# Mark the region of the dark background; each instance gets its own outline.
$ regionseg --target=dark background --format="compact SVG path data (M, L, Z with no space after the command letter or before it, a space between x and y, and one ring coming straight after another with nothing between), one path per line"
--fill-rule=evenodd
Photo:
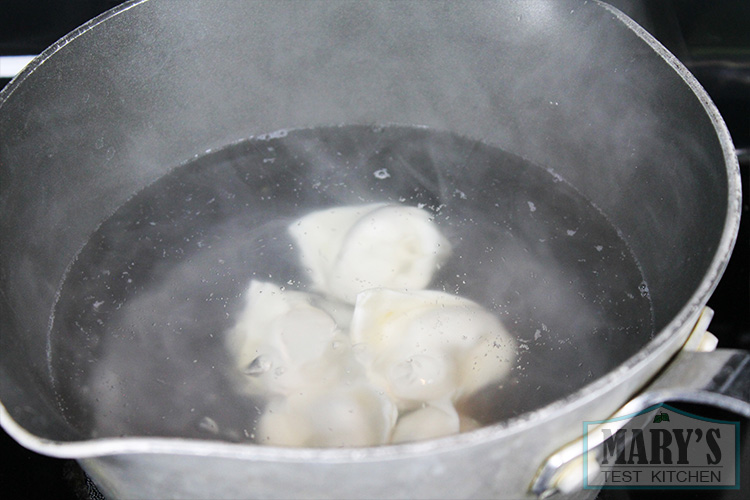
M611 4L628 14L659 40L689 68L711 96L729 127L740 160L744 192L743 219L736 248L726 273L709 303L716 313L710 329L720 340L720 346L750 349L750 223L748 215L750 152L750 0L699 1L695 0L608 0ZM68 32L122 2L117 0L2 0L0 7L0 55L33 55L39 53ZM48 458L26 450L0 430L0 455L4 464L0 468L0 495L4 498L36 498L73 499L98 498L75 461ZM675 407L704 417L741 422L741 489L737 491L634 491L620 490L602 491L599 499L739 499L750 498L750 421L733 414L703 406L671 403ZM0 88L8 83L9 79L0 79Z

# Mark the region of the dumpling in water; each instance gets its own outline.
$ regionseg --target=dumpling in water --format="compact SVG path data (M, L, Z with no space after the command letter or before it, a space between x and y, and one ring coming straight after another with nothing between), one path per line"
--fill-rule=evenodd
M460 419L458 413L450 402L440 402L422 407L400 416L392 434L391 443L397 443L437 438L457 433L460 429Z
M430 282L434 273L447 259L451 252L450 243L439 231L428 212L415 207L383 204L340 207L313 212L289 225L289 231L298 246L303 267L307 269L316 289L348 303L354 303L359 292L372 288L383 287L399 290L416 290L425 288Z
M363 379L361 383L328 385L271 400L260 419L257 430L258 443L280 446L313 447L342 447L382 445L388 442L397 417L396 407L388 398L380 394Z
M517 345L495 316L473 301L443 292L424 290L450 253L450 246L425 211L412 207L376 204L325 210L308 214L288 227L318 294L287 290L270 283L252 281L246 295L246 304L235 326L229 331L227 346L241 373L240 390L258 398L263 410L255 432L260 443L284 446L319 447L368 446L440 437L475 427L476 423L458 413L455 405L468 395L508 375Z
M401 408L417 407L421 403L448 399L454 401L506 376L515 357L515 342L494 315L470 300L438 291L402 292L384 289L375 289L363 292L358 296L350 332L352 344L373 383L395 398Z
M312 296L303 292L283 290L274 284L253 280L246 294L246 304L235 326L228 332L227 345L239 371L245 374L243 390L250 393L263 394L288 394L301 388L337 380L345 365L337 358L344 355L349 342L348 337L341 333L332 317L324 311L312 305Z

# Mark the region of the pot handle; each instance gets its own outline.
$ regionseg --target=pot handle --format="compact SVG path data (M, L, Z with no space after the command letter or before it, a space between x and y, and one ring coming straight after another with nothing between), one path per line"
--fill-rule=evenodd
M750 352L730 349L720 349L710 352L704 352L715 348L716 338L705 329L713 315L713 310L705 308L685 346L655 379L610 418L614 419L639 412L656 404L672 401L691 402L719 407L750 418ZM540 498L546 498L558 493L570 493L580 490L583 484L583 456L589 457L588 467L598 467L593 455L592 451L602 444L601 433L596 433L595 429L589 434L585 451L582 438L566 446L548 458L538 472L531 486L531 493ZM621 419L619 426L624 427L630 419Z

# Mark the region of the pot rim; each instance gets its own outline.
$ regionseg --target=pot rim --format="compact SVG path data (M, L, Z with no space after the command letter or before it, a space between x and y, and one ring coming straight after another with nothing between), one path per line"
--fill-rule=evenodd
M692 327L691 320L697 317L716 287L729 261L738 234L741 209L741 183L738 160L729 132L718 110L706 92L685 66L648 32L619 10L599 0L595 0L596 5L609 11L655 51L682 78L700 102L709 117L720 142L727 173L727 210L722 235L710 265L702 281L689 300L671 321L636 353L605 375L585 385L575 392L536 410L472 431L427 441L362 448L290 448L187 438L141 437L95 438L72 441L58 441L42 438L29 432L13 419L4 404L0 401L0 426L21 445L36 452L55 457L76 459L125 454L171 454L285 462L347 463L377 461L392 458L400 459L473 446L513 435L552 419L560 414L585 405L609 392L614 385L660 359L668 359L677 352ZM98 16L66 35L44 51L36 58L0 92L0 107L36 68L71 41L111 18L149 0L130 0ZM675 343L675 337L683 334L684 338Z

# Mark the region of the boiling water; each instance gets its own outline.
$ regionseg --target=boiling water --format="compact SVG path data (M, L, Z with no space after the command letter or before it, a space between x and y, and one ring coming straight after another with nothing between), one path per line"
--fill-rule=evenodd
M484 424L510 418L570 394L634 354L653 333L652 314L647 288L636 261L608 219L559 176L486 144L448 133L421 128L348 126L274 133L235 144L179 167L135 195L97 229L71 266L60 292L51 333L55 377L61 408L73 423L90 436L147 435L217 438L234 441L253 440L263 402L250 399L235 392L233 366L223 340L243 305L243 294L252 278L306 291L309 281L286 229L290 222L310 212L327 207L387 202L418 206L432 213L441 232L450 240L454 253L429 286L474 300L495 313L519 343L518 354L509 378L474 395L465 411Z

